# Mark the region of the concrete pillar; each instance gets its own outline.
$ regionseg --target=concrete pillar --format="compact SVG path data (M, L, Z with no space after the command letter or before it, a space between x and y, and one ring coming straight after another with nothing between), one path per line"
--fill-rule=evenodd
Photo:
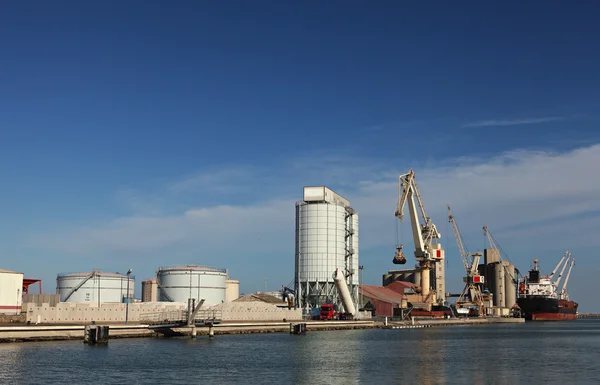
M387 326L388 324L388 320L387 315L384 320L384 325Z
M421 265L421 292L424 298L424 299L429 295L430 291L430 270L427 262L426 262Z
M196 326L192 326L191 329L191 336L192 338L196 338L197 336L197 330Z
M214 337L214 327L211 325L209 328L209 336L210 338Z

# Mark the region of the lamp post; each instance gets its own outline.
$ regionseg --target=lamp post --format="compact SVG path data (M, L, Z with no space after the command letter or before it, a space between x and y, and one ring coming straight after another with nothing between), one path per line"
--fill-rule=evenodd
M361 283L364 284L364 278L363 276L361 280L361 276L364 275L363 272L364 267L365 266L361 265L358 267L359 271L359 287L361 287ZM363 291L362 288L360 289L359 298L359 309L362 308L362 295Z
M128 322L128 310L130 298L129 290L130 284L130 276L132 272L132 268L127 271L127 289L126 293L127 297L126 302L126 325Z

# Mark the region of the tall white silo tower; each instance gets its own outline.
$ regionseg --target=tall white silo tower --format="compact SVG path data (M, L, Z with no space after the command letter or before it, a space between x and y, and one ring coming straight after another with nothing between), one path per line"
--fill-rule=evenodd
M358 270L358 214L350 206L350 202L325 186L313 187L304 187L304 200L296 203L296 239L295 262L295 279L296 305L304 309L309 309L317 307L324 303L332 303L342 310L342 302L336 288L334 276L336 269L343 273L354 303L357 304L359 279Z

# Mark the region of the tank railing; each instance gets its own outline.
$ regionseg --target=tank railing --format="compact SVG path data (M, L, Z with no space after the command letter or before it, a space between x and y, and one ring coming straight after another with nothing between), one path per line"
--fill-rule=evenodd
M179 270L203 271L212 272L227 273L227 269L223 269L206 266L200 265L195 265L191 264L189 265L164 266L159 267L158 271ZM194 270L197 269L199 270Z
M196 315L195 319L193 320L218 320L222 319L222 310L212 309L200 309Z
M126 274L108 272L102 271L96 269L91 271L85 272L79 272L59 273L57 274L57 278L74 277L84 277L89 275L93 272L98 276L113 277L117 277L125 279L128 278ZM135 280L135 275L131 275L129 276L131 280Z

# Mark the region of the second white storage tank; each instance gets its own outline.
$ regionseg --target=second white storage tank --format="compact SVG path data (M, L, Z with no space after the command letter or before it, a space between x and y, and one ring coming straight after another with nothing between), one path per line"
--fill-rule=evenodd
M98 270L94 270L90 272L78 273L66 273L57 275L57 294L60 294L60 302L68 302L121 303L126 299L134 297L135 277L117 273L106 273ZM126 291L129 287L129 293Z
M158 300L164 302L180 302L187 303L188 299L192 298L198 300L205 299L204 305L211 305L224 303L226 299L226 289L227 271L224 269L220 269L197 265L183 265L185 266L165 267L161 267L157 272L158 294Z

